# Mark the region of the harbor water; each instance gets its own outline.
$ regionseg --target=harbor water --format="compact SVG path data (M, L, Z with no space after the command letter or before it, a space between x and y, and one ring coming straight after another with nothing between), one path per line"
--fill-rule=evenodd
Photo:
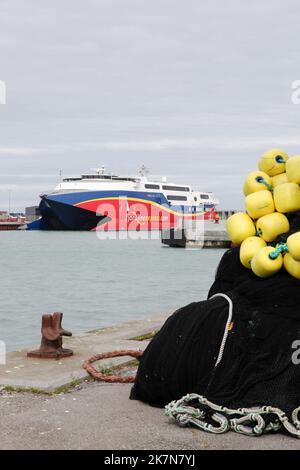
M75 334L127 321L174 310L191 302L206 299L208 289L212 282L219 261L224 250L216 249L177 249L162 246L159 239L99 240L94 232L34 232L19 231L0 233L1 274L0 279L1 306L0 311L0 339L6 343L7 350L14 350L39 344L40 338L41 314L59 311L64 313L64 327L71 330Z

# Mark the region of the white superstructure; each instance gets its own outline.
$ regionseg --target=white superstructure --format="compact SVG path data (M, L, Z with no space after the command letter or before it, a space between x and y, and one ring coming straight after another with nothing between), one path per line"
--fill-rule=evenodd
M148 170L143 166L137 176L118 176L107 172L103 166L81 175L77 177L68 177L63 179L55 188L51 194L62 194L78 192L97 191L129 191L144 192L159 193L164 195L171 205L190 206L205 206L209 207L216 206L219 202L212 192L193 190L190 185L185 185L167 182L166 178L162 177L160 181L148 178Z

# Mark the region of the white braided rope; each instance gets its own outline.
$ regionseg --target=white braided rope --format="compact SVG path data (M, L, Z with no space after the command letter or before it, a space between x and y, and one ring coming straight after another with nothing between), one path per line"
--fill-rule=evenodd
M233 314L233 303L229 296L223 293L217 293L210 297L210 299L218 297L222 297L226 299L229 303L229 307L228 318L226 323L224 332L218 356L215 365L215 367L221 362L223 355L228 335L229 331L229 327L231 323Z

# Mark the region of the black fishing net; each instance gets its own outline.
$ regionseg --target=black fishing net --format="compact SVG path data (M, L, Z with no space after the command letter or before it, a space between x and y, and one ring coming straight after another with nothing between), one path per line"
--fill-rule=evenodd
M282 269L279 273L269 279L261 279L242 266L239 260L239 248L232 248L224 254L218 268L215 281L210 290L206 301L192 303L176 311L165 323L157 335L153 338L141 358L135 383L131 392L131 399L137 399L161 407L189 393L198 393L216 404L232 408L268 405L277 407L289 414L295 408L300 405L300 365L296 363L298 359L295 341L300 339L300 281L293 278ZM209 299L215 293L226 293L233 301L233 317L222 360L215 369L215 365L228 316L228 302L220 297ZM293 352L296 360L292 360Z

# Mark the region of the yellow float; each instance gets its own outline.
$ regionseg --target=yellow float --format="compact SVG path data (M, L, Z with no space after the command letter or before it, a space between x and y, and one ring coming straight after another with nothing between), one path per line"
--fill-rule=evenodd
M283 213L294 212L300 210L300 188L298 184L289 182L285 183L279 185L275 187L274 192L274 199L275 207L277 211Z
M252 219L258 219L263 216L274 212L275 208L272 193L267 190L262 191L258 191L248 195L245 200L245 204L247 212ZM300 187L299 190L300 192Z
M300 262L295 260L290 253L286 253L284 257L283 264L284 262L284 267L288 273L292 276L297 279L300 279Z
M282 173L271 178L271 184L273 188L274 188L279 185L288 182L288 180L286 172L284 173Z
M285 164L288 160L288 156L285 152L280 149L271 149L263 154L260 159L258 164L259 170L264 172L268 174L268 175L272 177L279 174L285 172Z
M290 254L296 261L300 261L300 232L296 232L288 237L287 240L287 244L288 250Z
M295 183L300 184L300 155L297 155L290 158L286 165L286 170L288 181Z
M252 259L257 252L262 248L266 246L266 242L261 238L257 236L251 236L253 237L249 237L243 241L240 247L240 260L243 266L249 269L251 269L251 263Z
M260 249L255 255L252 259L251 266L252 271L259 277L264 278L270 277L278 272L281 268L283 264L283 258L280 252L277 257L273 259L271 257L272 253L274 253L274 247L267 246Z
M265 172L259 171L254 171L247 175L246 180L245 180L243 189L245 196L247 196L252 193L259 191L266 190L268 187L269 191L272 187L272 180Z
M289 222L286 216L277 212L273 212L275 213L265 215L257 220L256 227L258 236L262 237L266 242L272 242L280 235L289 231L290 227Z
M259 170L249 173L245 180L243 188L245 199L246 213L240 212L233 215L227 220L227 231L233 244L240 245L239 254L240 262L245 268L250 269L260 278L266 278L277 273L283 266L290 275L300 280L300 230L290 235L290 226L289 219L293 221L292 229L296 223L293 213L300 213L300 154L290 158L282 149L271 149L263 154L259 161Z
M247 238L256 234L255 226L250 216L245 213L240 212L234 214L227 219L226 227L229 235L230 239L234 244L239 245Z

